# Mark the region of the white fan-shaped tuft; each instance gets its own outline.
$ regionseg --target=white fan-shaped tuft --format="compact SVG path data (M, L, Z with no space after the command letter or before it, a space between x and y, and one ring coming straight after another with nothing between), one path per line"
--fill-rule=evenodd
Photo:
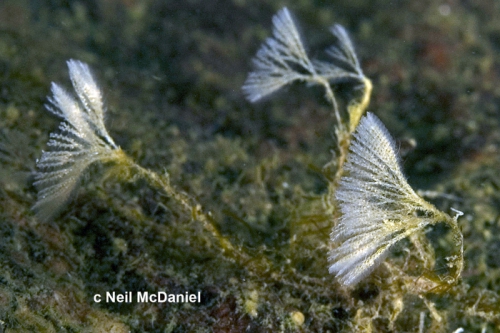
M104 109L101 92L94 79L87 64L74 60L67 61L72 84L78 98L77 100L56 83L52 83L52 97L49 97L49 104L45 106L50 112L63 119L58 128L59 132L50 134L50 139L47 145L50 147L49 151L43 151L41 156L36 163L38 171L35 175L35 180L34 184L38 190L38 196L37 201L33 208L36 212L39 219L45 220L57 213L66 202L78 184L80 178L89 165L99 160L106 161L115 158L121 151L109 135L104 124Z
M381 261L385 259L391 246L406 237L430 224L435 222L430 216L435 213L435 209L416 194L407 182L402 172L394 141L381 121L371 112L361 119L354 135L345 167L346 175L342 177L335 195L342 214L340 220L331 233L331 240L336 246L330 253L329 260L331 264L329 271L337 276L340 282L346 285L353 285L373 271Z
M345 29L339 25L333 26L330 30L337 39L338 45L331 46L327 51L331 61L310 60L296 25L289 10L285 7L273 17L273 37L266 40L257 53L256 57L253 59L254 71L249 74L242 88L245 95L250 102L255 102L264 97L297 80L325 86L329 99L333 99L333 95L330 90L329 83L337 83L347 79L354 79L360 82L366 82L353 46Z
M315 74L315 70L306 52L298 30L293 20L289 10L285 7L276 14L273 18L273 37L266 40L259 50L256 56L253 60L255 70L250 73L242 89L249 101L254 102L269 94L273 93L282 87L296 80L304 80L308 77Z

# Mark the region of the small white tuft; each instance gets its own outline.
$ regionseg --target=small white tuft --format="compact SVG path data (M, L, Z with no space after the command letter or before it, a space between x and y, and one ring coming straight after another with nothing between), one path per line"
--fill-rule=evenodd
M34 184L38 190L37 201L33 207L39 219L46 220L56 214L67 201L78 184L81 176L90 164L96 161L110 159L119 148L108 134L104 124L104 111L101 92L94 79L87 64L76 60L68 60L68 66L71 80L78 99L76 99L56 83L52 83L52 97L49 97L49 104L45 106L50 112L62 119L57 133L50 133L49 151L43 151L41 156L36 163L38 171L35 175L35 180Z
M427 212L430 208L423 204L421 199L408 184L402 172L394 141L381 121L370 112L361 120L356 130L345 167L347 173L341 180L335 196L342 214L339 223L332 229L331 240L336 246L330 253L329 260L331 264L329 272L335 275L343 285L352 286L369 274L385 259L391 246L402 239L432 223L432 219L417 216L416 211Z
M269 94L274 92L293 81L304 79L314 73L314 68L304 48L300 35L296 26L288 9L285 7L276 14L273 18L273 38L268 38L261 47L253 61L256 70L250 73L242 89L249 101L254 102ZM305 72L302 74L297 71L296 67Z
M331 83L335 83L343 81L347 79L356 79L362 82L364 77L363 71L356 55L354 47L345 28L339 24L336 24L330 28L330 32L335 36L338 41L337 45L330 46L326 51L327 55L331 58L331 61L313 61L315 67L318 74L326 79Z
M253 60L255 70L249 74L242 88L245 95L250 102L255 102L289 84L294 81L303 81L324 86L329 83L336 83L348 79L353 79L363 82L364 77L352 44L345 29L341 25L336 25L331 28L331 32L338 39L338 45L331 47L326 51L332 61L328 62L316 60L311 61L306 51L300 34L289 10L285 7L278 12L273 18L273 37L266 39Z

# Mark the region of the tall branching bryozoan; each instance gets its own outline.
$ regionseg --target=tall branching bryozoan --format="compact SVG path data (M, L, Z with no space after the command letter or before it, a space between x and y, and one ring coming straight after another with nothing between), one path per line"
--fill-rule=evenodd
M364 75L352 43L345 29L338 24L331 27L330 31L338 42L326 50L328 61L315 59L311 60L304 48L304 44L289 10L285 7L273 17L273 37L269 38L264 42L253 60L254 70L248 76L242 88L245 95L250 102L255 102L291 83L297 81L320 85L324 88L326 97L332 105L336 124L334 128L338 148L333 162L337 167L337 172L332 177L331 194L341 175L342 166L346 157L351 135L368 106L372 89L371 81ZM352 82L363 91L361 98L355 99L348 104L347 109L349 120L348 125L343 119L331 86L344 82Z
M52 91L53 95L46 106L49 111L62 119L57 133L51 133L48 145L51 150L42 152L41 158L37 160L37 170L34 184L38 190L38 199L33 207L39 220L47 220L59 212L76 189L82 176L90 165L98 162L112 164L108 173L117 177L124 181L132 181L139 178L143 178L153 187L164 192L173 199L193 218L201 222L205 229L217 239L222 250L232 259L242 262L248 262L249 258L243 253L235 249L231 243L220 233L210 215L203 212L201 205L192 198L182 192L176 190L171 186L168 172L158 173L142 167L136 163L116 144L109 134L104 124L105 109L101 92L87 64L73 59L67 62L73 87L77 96L77 100L57 84L52 83Z
M37 170L34 184L38 190L38 199L33 208L40 219L45 220L55 215L68 200L80 181L81 176L90 165L97 161L104 162L123 159L125 155L109 135L104 124L105 109L103 103L101 92L87 65L79 61L71 60L67 62L73 87L77 95L76 99L56 83L52 83L52 94L46 107L51 112L63 120L59 125L59 132L50 134L48 145L51 150L42 152L42 156L37 161Z
M457 252L446 259L450 274L439 278L448 286L458 279L463 267L462 235L455 219L440 211L417 195L409 185L403 175L394 142L381 122L372 113L362 118L369 104L372 87L371 81L365 77L351 41L345 29L337 24L329 29L338 42L326 50L327 60L310 60L288 8L283 8L273 18L273 36L264 42L253 61L255 70L249 74L242 89L249 101L254 102L295 81L300 81L324 87L327 98L332 105L336 120L335 131L338 148L332 163L336 168L335 174L329 178L329 191L325 203L328 212L334 214L336 201L342 213L339 223L332 229L331 238L336 247L330 252L330 272L336 275L342 284L352 286L375 269L388 254L391 247L399 241L420 231L427 226L441 222L445 223L451 228ZM346 107L349 121L345 123L339 111L332 86L345 82L355 82L355 88L362 88L361 98L354 98ZM354 133L354 141L350 143Z
M331 264L329 271L334 274L343 285L352 286L369 274L386 258L392 245L405 238L433 224L444 222L451 228L457 250L456 256L447 257L448 265L451 269L451 274L442 278L445 283L450 284L457 280L463 268L463 238L456 220L424 200L410 187L402 171L395 143L387 130L379 119L369 112L360 122L354 135L345 167L346 175L342 177L335 195L342 214L339 223L332 229L331 240L336 246L330 253L329 260Z

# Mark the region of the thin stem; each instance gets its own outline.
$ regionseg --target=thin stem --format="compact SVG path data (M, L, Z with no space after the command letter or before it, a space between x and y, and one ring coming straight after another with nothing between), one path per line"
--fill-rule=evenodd
M323 86L325 89L325 93L326 97L333 107L333 112L336 120L337 126L335 126L341 130L344 128L337 103L332 89L328 81L324 77L317 75L312 76L312 81L316 82Z
M218 242L221 249L225 256L229 258L241 266L247 268L252 273L257 275L264 271L269 272L272 265L270 261L264 256L257 261L241 249L234 246L229 239L220 233L212 216L211 212L205 212L200 204L186 194L177 190L171 185L169 177L167 173L161 175L151 170L144 168L137 164L133 163L131 167L136 175L143 178L152 186L164 192L182 206L185 211L189 213L192 219L201 222L203 226Z
M353 101L348 105L349 121L349 128L348 132L344 127L336 127L335 132L337 140L338 151L337 162L337 170L333 179L333 182L330 182L330 195L333 195L336 187L343 173L343 166L346 161L352 134L355 130L362 116L366 111L369 104L372 90L372 82L367 78L363 76L363 82L364 88L363 95L359 101ZM330 88L327 91L327 97L331 92L333 100L335 100L333 94ZM334 108L337 106L334 103Z
M362 80L364 88L363 95L360 101L352 103L348 106L349 118L350 116L349 123L350 121L349 130L349 134L352 134L357 126L362 116L365 112L370 102L371 94L373 86L370 80L363 75Z

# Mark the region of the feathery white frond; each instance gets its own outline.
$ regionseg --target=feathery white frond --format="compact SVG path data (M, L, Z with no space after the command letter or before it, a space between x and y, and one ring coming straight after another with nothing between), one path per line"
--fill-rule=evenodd
M261 47L253 61L255 70L249 74L242 88L246 97L250 102L254 102L278 90L284 86L298 80L321 85L325 87L327 97L336 109L336 102L330 84L352 79L362 82L366 81L357 58L351 41L345 29L341 25L336 25L331 28L332 34L336 37L338 45L333 46L326 51L332 61L325 61L315 60L311 61L305 50L302 40L289 10L285 7L273 17L273 37L266 40ZM340 116L336 114L337 120L340 121Z
M336 83L349 78L363 81L364 75L362 70L353 45L345 28L337 23L329 29L331 32L338 40L337 44L330 47L326 50L327 55L333 60L330 62L316 60L313 62L318 75L322 76L332 83Z
M285 7L276 14L273 18L273 37L266 40L257 53L253 61L256 70L250 73L242 89L249 101L254 102L278 90L282 87L296 80L305 80L315 73L315 69L306 52L304 46L297 28L288 9Z
M101 91L95 81L87 64L79 61L69 60L68 65L73 86L81 104L84 108L86 117L88 117L88 123L92 126L94 131L106 141L110 145L116 148L116 146L114 142L107 132L104 123L104 112L105 114Z
M342 177L335 195L342 214L339 223L332 229L331 240L337 247L330 252L329 260L331 264L329 271L337 276L340 282L346 285L353 285L373 271L388 254L391 247L400 240L434 222L429 215L436 213L432 206L419 197L409 185L402 172L394 141L381 121L370 112L361 120L356 130L345 167L347 175Z
M79 99L76 99L56 83L52 83L52 97L48 97L50 104L45 106L49 111L62 119L58 127L59 133L50 133L49 151L43 151L41 156L36 163L38 171L35 175L35 180L34 184L38 190L37 201L33 208L36 212L39 219L45 220L57 213L69 198L76 187L83 173L89 165L99 160L105 161L113 159L120 150L109 135L104 124L104 111L101 92L94 79L87 64L74 60L68 60L68 65L71 81Z

